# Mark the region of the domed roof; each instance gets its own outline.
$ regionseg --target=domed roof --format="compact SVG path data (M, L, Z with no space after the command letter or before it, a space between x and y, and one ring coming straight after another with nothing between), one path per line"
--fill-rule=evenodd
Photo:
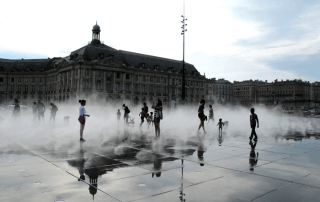
M100 32L100 27L101 26L97 25L97 22L95 26L94 24L92 31L95 32Z

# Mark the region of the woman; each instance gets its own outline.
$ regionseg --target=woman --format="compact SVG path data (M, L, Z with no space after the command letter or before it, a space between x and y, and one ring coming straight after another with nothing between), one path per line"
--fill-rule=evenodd
M200 102L200 105L198 109L198 116L200 120L200 124L198 130L198 134L201 127L202 127L205 135L206 133L204 126L204 122L205 118L204 111L205 100L203 98Z
M79 121L80 121L80 117L83 116L84 121L82 123L80 122L80 141L86 141L83 138L83 132L85 125L86 120L86 116L89 117L91 116L87 114L86 115L86 111L84 106L86 105L86 101L84 100L79 100L79 102L81 105L81 107L79 109Z
M160 137L160 120L163 119L162 110L162 102L159 98L156 103L155 101L152 106L152 107L154 110L154 119L155 131L156 137Z

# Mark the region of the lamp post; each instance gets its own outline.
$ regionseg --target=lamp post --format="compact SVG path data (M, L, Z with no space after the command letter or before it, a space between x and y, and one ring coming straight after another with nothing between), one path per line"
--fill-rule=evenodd
M182 77L182 100L184 103L185 97L185 32L187 31L186 27L187 25L186 23L187 19L185 17L185 0L183 3L183 15L180 16L183 18L181 22L182 24L181 30L182 29L181 35L183 35L183 60Z

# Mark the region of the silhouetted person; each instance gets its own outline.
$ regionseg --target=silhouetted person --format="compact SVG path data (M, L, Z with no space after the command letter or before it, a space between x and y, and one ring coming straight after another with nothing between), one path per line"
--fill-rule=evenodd
M117 114L117 119L119 123L121 115L120 109L118 109Z
M257 128L259 128L259 123L258 116L253 112L255 111L254 108L251 108L250 123L250 125L252 129L251 136L250 135L249 139L252 140L254 134L255 138L254 139L256 142L258 139L255 129L257 125Z
M156 137L160 137L160 120L164 119L163 118L162 107L162 102L159 98L157 101L153 102L152 108L154 109L154 117L155 133Z
M33 112L33 119L35 123L37 116L37 103L35 102L33 102L32 110Z
M146 103L144 101L143 106L143 110L147 115L148 111L148 107Z
M42 117L42 121L44 118L44 113L46 109L44 104L42 103L40 99L39 99L37 104L38 118L39 122Z
M58 111L58 107L53 103L50 103L51 106L50 123L52 119L54 124L55 121L56 112Z
M81 107L79 109L79 113L80 129L80 141L86 141L83 138L83 132L85 125L86 121L86 117L90 117L90 115L86 114L86 111L84 106L86 105L86 100L79 100L79 102L81 105ZM82 120L84 121L81 121Z
M250 139L250 141L251 149L250 153L249 162L251 168L250 169L252 172L253 170L253 166L254 168L257 164L258 160L258 154L259 156L258 152L256 153L255 154L255 149L257 142L254 143L254 145Z
M223 132L222 131L224 125L224 121L223 123L221 118L220 118L218 123L217 126L219 126L219 131Z
M204 126L204 122L206 118L206 116L204 114L204 109L205 101L203 98L200 102L200 104L198 110L198 116L200 120L200 124L198 128L198 134L201 127L202 127L205 134L206 134L206 132Z
M19 118L20 116L20 106L17 99L15 99L14 107L13 112L13 117L15 118Z
M214 122L214 113L212 107L212 105L209 105L209 116L208 125L211 119L212 122Z
M124 103L122 107L122 108L124 111L124 121L127 125L128 123L128 119L130 111L127 105L126 107Z
M147 116L146 113L142 107L140 114L139 112L139 116L141 117L141 123L140 125L141 127L144 122L144 118L148 117Z

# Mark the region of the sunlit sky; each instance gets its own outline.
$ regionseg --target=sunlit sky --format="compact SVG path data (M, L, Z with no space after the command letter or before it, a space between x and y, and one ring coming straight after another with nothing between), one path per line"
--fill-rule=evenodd
M320 52L320 1L280 0L258 1L254 0L230 1L197 1L185 0L185 12L187 19L186 48L185 57L186 61L193 64L201 74L205 73L208 78L224 78L233 82L250 79L268 80L295 79L314 81L320 80ZM183 12L183 0L167 1L144 1L140 0L132 1L97 1L35 1L6 1L1 3L0 12L0 58L17 59L58 57L67 56L73 51L87 44L91 39L91 30L97 19L101 29L101 39L105 44L118 49L169 58L178 60L182 60L181 16Z

